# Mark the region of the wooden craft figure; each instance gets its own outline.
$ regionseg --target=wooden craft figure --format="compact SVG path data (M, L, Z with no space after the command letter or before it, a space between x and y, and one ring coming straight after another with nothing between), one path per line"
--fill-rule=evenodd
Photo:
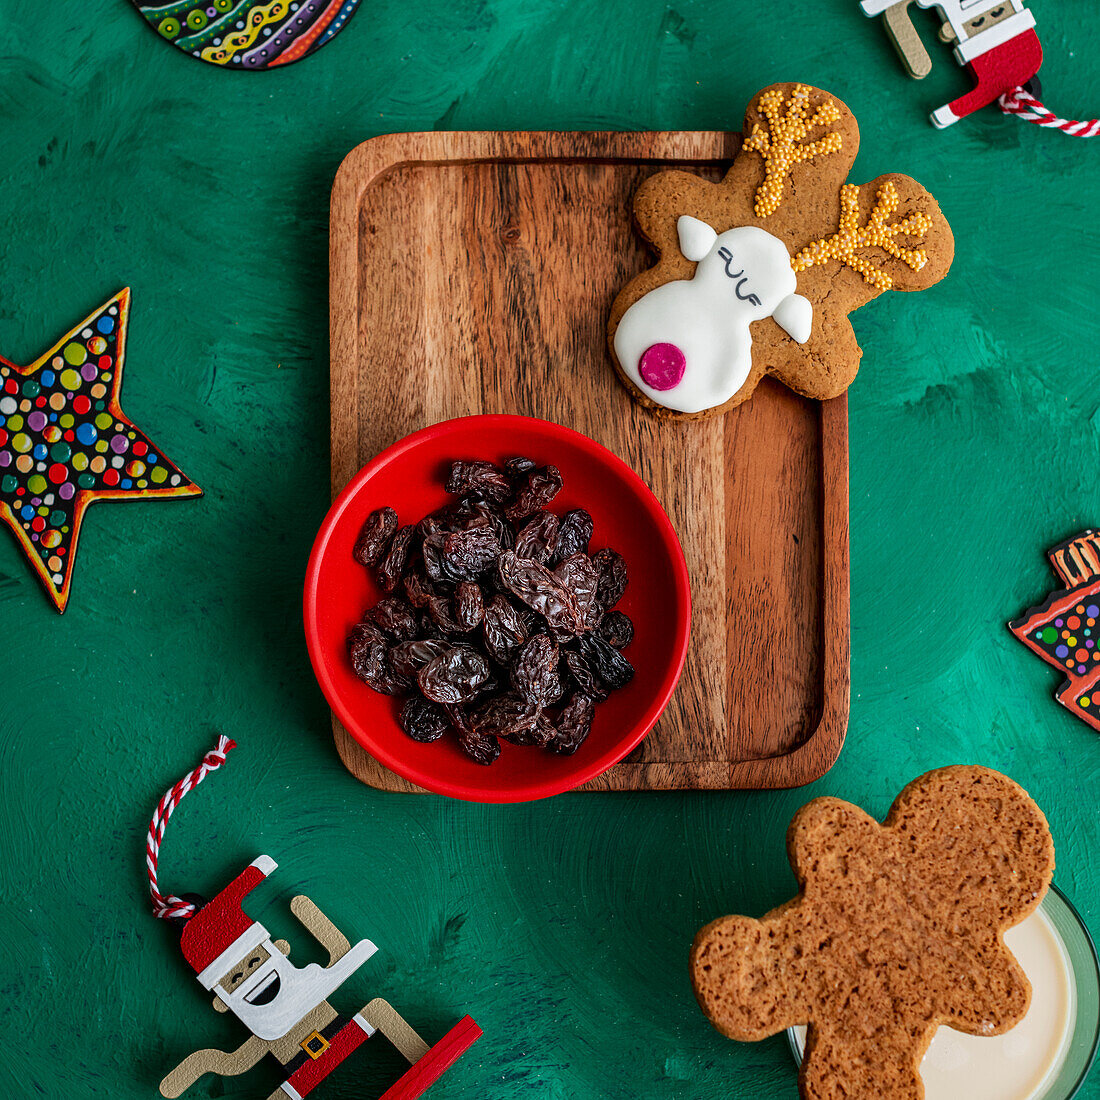
M954 44L955 58L971 72L975 86L971 91L932 112L930 117L935 126L944 128L1019 88L1035 77L1043 61L1042 47L1034 30L1035 19L1022 0L861 0L861 10L868 16L883 15L886 28L911 76L921 79L931 71L931 62L908 15L909 5L914 1L922 8L937 7L945 21L939 33L942 41Z
M341 1017L326 999L378 950L368 939L352 944L306 895L292 899L291 912L329 955L327 967L312 963L300 969L290 961L287 941L273 941L265 927L247 916L243 908L244 898L278 866L266 854L253 861L211 900L161 895L156 878L157 857L165 823L181 796L219 766L235 743L223 737L200 766L164 795L151 824L146 851L154 913L182 925L181 950L204 988L214 994L213 1007L220 1012L232 1012L253 1034L233 1052L207 1048L190 1054L160 1082L160 1093L167 1098L179 1097L206 1073L234 1076L244 1073L270 1052L284 1067L286 1078L268 1100L301 1100L368 1039L381 1032L410 1064L410 1068L384 1095L383 1100L414 1100L436 1081L481 1034L479 1027L468 1015L432 1047L428 1045L389 1003L377 997L349 1018Z
M1056 693L1058 702L1100 732L1100 530L1090 529L1052 548L1047 555L1065 588L1054 592L1041 605L1031 608L1019 619L1009 623L1010 630L1026 645L1067 677Z

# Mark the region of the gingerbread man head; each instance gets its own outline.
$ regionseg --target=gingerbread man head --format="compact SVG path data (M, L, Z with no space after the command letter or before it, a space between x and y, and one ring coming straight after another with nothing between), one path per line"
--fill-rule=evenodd
M796 814L788 833L788 855L800 887L799 896L758 920L733 915L708 924L696 936L691 953L692 984L702 1008L719 1032L737 1040L759 1040L801 1023L810 1025L799 1087L806 1100L920 1100L925 1095L918 1068L937 1026L946 1025L970 1034L994 1036L1021 1021L1031 1000L1028 980L1003 941L1004 932L1034 911L1047 891L1054 867L1053 842L1043 813L1020 787L998 772L975 766L956 766L930 772L903 789L882 825L853 805L834 798L816 798Z
M659 254L658 263L628 283L615 299L609 320L609 341L617 373L639 401L666 416L697 417L722 413L747 400L767 373L798 392L820 401L842 394L855 377L861 354L847 315L887 289L919 291L944 277L955 252L951 231L931 194L908 176L886 175L861 186L845 183L859 148L859 129L849 108L826 92L800 84L776 84L759 93L747 107L741 148L726 176L718 183L684 171L663 171L647 179L634 198L634 216L641 232ZM735 227L752 236L755 253L726 238ZM704 278L706 265L726 268L727 280ZM757 239L767 236L774 248L764 257ZM785 301L798 303L798 310L774 308ZM709 235L702 248L699 226Z

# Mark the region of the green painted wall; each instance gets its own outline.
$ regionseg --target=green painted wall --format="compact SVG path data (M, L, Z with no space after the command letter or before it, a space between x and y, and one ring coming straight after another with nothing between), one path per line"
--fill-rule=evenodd
M838 793L881 815L902 783L933 765L978 760L1016 776L1045 807L1059 847L1058 882L1100 932L1098 736L1052 701L1055 676L1002 625L1050 588L1044 548L1100 518L1096 309L1100 242L1098 149L988 111L940 134L923 115L966 84L947 51L933 45L937 71L921 85L904 77L883 34L847 0L755 5L735 0L367 0L352 25L318 56L282 72L244 76L201 66L160 43L124 1L0 0L0 352L26 362L123 284L135 290L124 407L207 491L204 501L97 505L86 521L70 611L54 614L7 534L0 538L0 931L0 1093L6 1096L150 1098L163 1071L196 1045L235 1042L234 1023L214 1014L143 895L142 834L154 799L223 730L242 740L226 771L186 802L168 830L162 876L171 889L211 891L260 850L282 861L258 908L273 931L295 931L284 903L301 888L346 928L383 948L339 998L347 1007L387 994L431 1035L469 1008L487 1035L436 1091L438 1097L794 1097L794 1074L782 1040L741 1047L719 1038L694 1007L685 958L695 928L726 911L761 912L792 891L781 840L790 815L811 794ZM563 796L541 804L497 809L366 791L339 766L302 642L298 597L310 539L327 506L327 199L334 170L350 147L375 133L432 128L707 128L738 125L748 96L778 79L800 79L832 89L855 109L865 136L854 178L908 171L933 190L957 232L958 258L946 282L918 296L888 295L856 318L865 364L851 395L853 697L848 745L833 772L808 790L773 794ZM1098 112L1100 19L1091 0L1032 0L1046 52L1045 99L1066 114ZM370 1098L394 1063L362 1055L323 1095ZM277 1083L275 1073L205 1081L194 1096L261 1097ZM1100 1073L1083 1095L1100 1097Z

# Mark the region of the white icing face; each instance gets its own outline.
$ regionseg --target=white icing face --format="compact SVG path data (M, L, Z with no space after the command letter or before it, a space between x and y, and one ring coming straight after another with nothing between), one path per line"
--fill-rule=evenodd
M800 344L809 338L813 309L808 300L795 293L797 283L786 246L772 234L755 227L738 227L720 234L700 220L685 215L678 220L679 245L686 258L699 262L693 278L666 283L642 297L625 312L614 335L614 350L622 369L635 386L654 402L679 412L696 413L725 404L741 389L751 370L751 322L771 316Z

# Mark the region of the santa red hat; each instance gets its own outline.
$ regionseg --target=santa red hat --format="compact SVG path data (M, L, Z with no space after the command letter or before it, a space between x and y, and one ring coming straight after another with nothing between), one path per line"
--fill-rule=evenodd
M270 937L264 925L249 919L242 907L243 899L276 868L277 864L270 856L262 855L252 862L226 887L198 910L185 924L181 938L181 948L187 961L196 970L200 983L210 991L225 974L249 952Z

